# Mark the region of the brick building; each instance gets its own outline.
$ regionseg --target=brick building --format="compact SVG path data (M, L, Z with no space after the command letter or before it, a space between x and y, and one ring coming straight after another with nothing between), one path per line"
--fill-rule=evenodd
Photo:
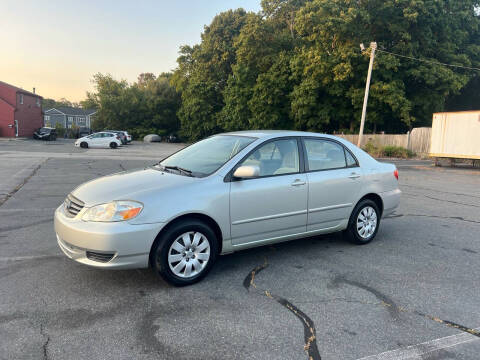
M32 92L27 91L4 82L0 81L0 137L32 137L35 130L43 126L43 117L41 105L42 101L42 97Z

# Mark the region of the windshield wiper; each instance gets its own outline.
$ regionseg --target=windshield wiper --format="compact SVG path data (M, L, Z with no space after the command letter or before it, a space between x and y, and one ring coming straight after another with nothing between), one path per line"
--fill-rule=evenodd
M188 176L194 177L194 176L190 170L182 168L182 167L175 166L161 165L164 169L167 169L176 170L185 174Z

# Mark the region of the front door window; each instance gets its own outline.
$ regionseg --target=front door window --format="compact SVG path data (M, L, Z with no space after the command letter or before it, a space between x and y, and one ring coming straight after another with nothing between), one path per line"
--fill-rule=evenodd
M271 141L256 150L243 161L242 166L258 166L260 171L260 177L277 175L299 173L299 155L297 141L296 139L283 139L281 140Z

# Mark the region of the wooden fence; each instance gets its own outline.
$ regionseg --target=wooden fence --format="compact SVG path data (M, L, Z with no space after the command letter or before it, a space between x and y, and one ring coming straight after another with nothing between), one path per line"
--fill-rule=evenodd
M431 132L431 128L427 127L420 128L416 128L412 129L411 133L403 134L363 134L361 147L370 142L377 146L385 146L390 145L403 147L413 151L419 154L424 154L429 153L430 149ZM334 134L351 142L356 145L358 141L358 135L354 135Z

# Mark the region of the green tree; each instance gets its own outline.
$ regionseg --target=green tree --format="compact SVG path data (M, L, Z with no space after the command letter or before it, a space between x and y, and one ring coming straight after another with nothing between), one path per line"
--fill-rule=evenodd
M292 126L289 115L290 109L289 95L292 90L290 78L291 74L288 54L282 53L278 55L277 60L267 72L259 75L253 90L253 95L249 103L249 107L252 114L250 121L252 128L283 129L290 129Z
M202 41L200 45L192 47L185 46L181 48L181 55L178 60L179 66L172 78L172 83L181 94L182 100L178 115L181 121L182 133L186 137L192 140L198 139L221 129L219 124L221 120L220 112L224 106L223 93L229 77L232 73L232 66L235 62L236 57L234 45L234 40L238 35L246 20L247 13L242 9L231 10L219 14L215 17L210 25L205 27L201 37Z
M87 98L82 105L98 109L93 126L95 130L102 130L106 128L128 130L135 138L140 138L149 133L156 133L162 135L176 132L180 129L177 114L180 102L180 96L170 84L172 74L164 73L157 77L152 74L140 74L138 82L131 84L124 80L119 81L108 75L99 74L94 75L93 80L95 91L87 94Z
M304 42L295 62L298 66L295 72L300 88L295 90L301 95L310 86L316 99L301 107L302 112L295 112L296 107L292 105L295 117L303 124L312 124L319 105L335 108L324 112L323 123L330 123L334 118L339 121L338 128L357 128L363 97L368 53L362 55L358 49L359 42L377 41L380 49L437 62L444 62L470 66L479 62L479 18L474 9L478 1L453 2L441 1L390 1L371 0L359 3L351 0L312 0L297 14L296 26ZM433 111L441 111L448 96L457 93L469 80L471 73L430 63L413 61L378 52L373 73L371 93L367 115L367 128L371 129L376 123L388 130L401 130L417 125L429 124ZM293 96L292 103L302 103L303 99Z

